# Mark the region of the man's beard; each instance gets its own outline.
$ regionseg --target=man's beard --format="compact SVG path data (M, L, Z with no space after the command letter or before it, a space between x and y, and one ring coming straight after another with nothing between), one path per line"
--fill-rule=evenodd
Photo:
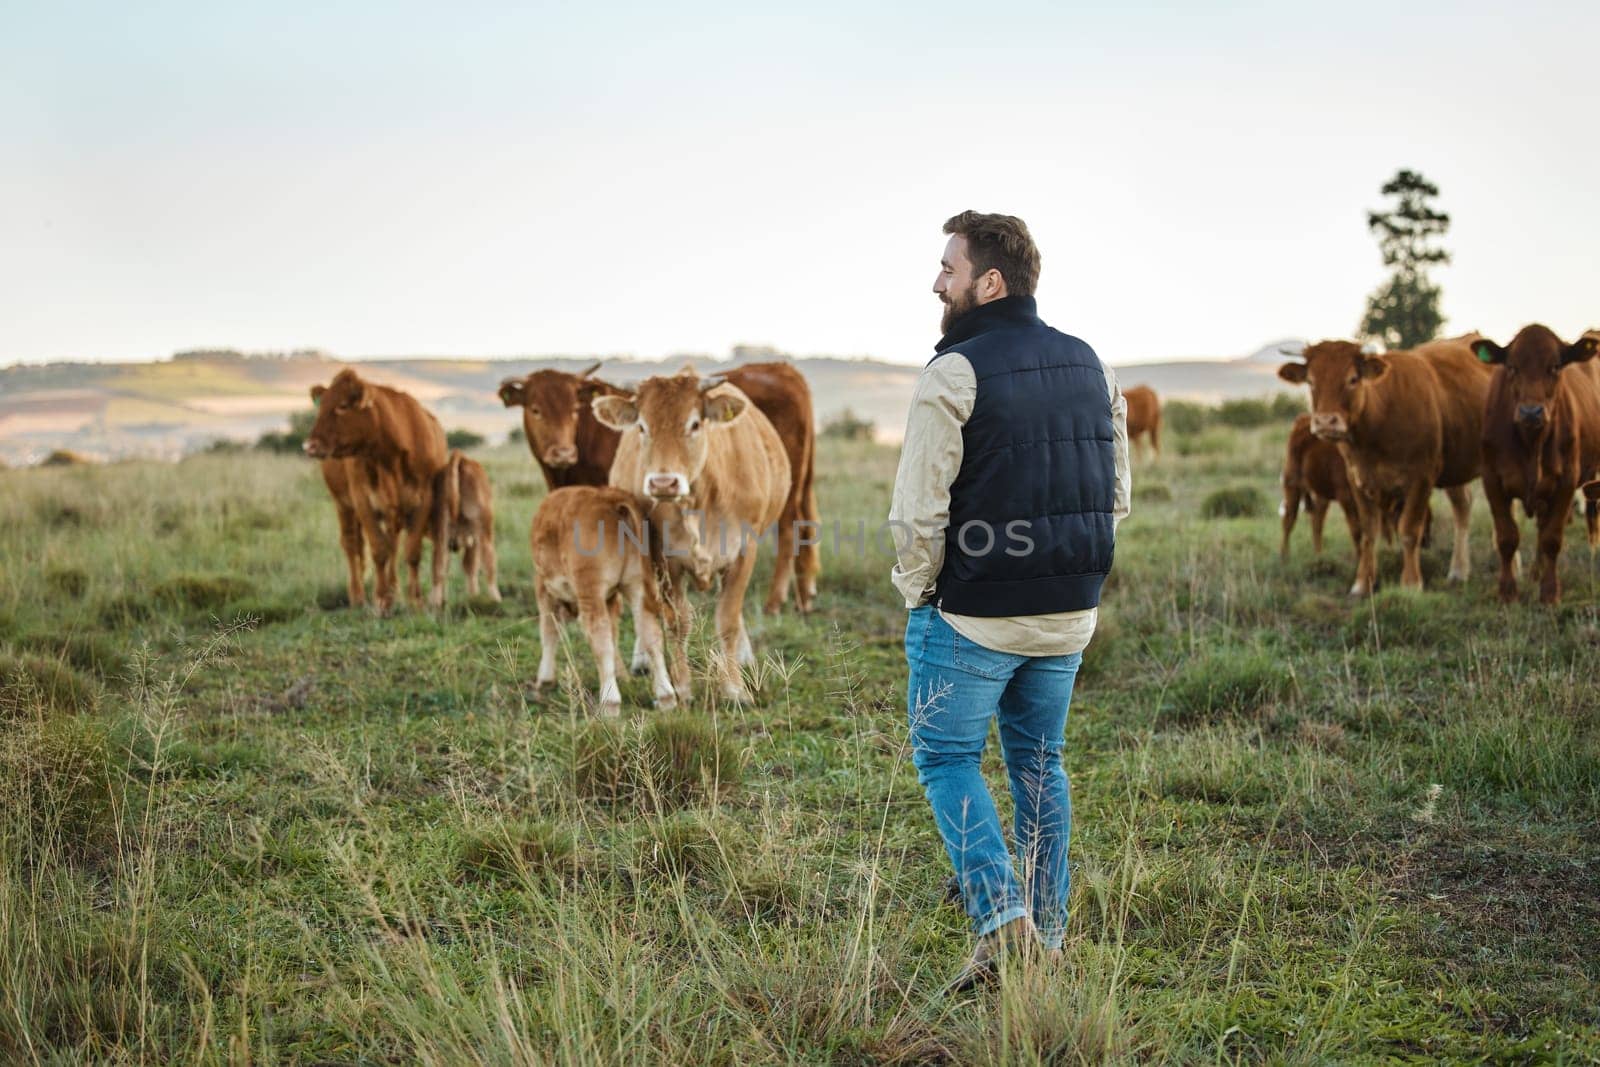
M956 319L977 306L975 284L959 292L948 291L940 296L945 305L940 328L942 333L948 333L951 326Z

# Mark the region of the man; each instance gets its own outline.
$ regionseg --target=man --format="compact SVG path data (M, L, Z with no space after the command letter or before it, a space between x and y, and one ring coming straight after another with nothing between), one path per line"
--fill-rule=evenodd
M950 987L960 991L993 974L1007 950L1058 955L1067 917L1070 798L1061 756L1066 717L1081 656L1095 629L1100 590L1112 562L1116 524L1129 512L1130 488L1125 403L1112 375L1087 343L1046 326L1035 311L1040 255L1022 219L967 211L946 221L947 244L934 288L945 307L936 354L917 380L889 515L899 557L891 578L910 610L905 639L912 755L978 940L971 960ZM1015 841L1023 866L1016 871L979 764L991 722L996 716L1015 809Z

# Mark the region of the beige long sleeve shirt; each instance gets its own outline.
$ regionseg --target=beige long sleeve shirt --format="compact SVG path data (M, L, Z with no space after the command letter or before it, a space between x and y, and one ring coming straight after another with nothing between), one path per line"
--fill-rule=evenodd
M924 369L914 389L892 499L890 521L896 533L897 563L890 577L910 610L929 600L944 560L945 532L949 522L950 488L960 469L963 456L962 430L974 407L978 390L970 362L958 352L948 352ZM1085 650L1097 623L1097 608L1079 611L1012 617L978 617L943 613L943 618L959 633L978 644L997 651L1030 656L1065 655ZM1126 424L1126 403L1110 367L1103 368L1110 396L1115 438L1115 473L1114 522L1119 523L1130 511L1131 485Z

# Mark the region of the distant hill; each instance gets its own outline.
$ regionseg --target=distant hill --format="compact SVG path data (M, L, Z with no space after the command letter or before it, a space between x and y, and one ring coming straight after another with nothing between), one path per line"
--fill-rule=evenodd
M0 368L0 460L14 466L37 462L54 449L66 448L102 459L132 456L177 457L220 439L252 441L264 432L283 428L290 413L309 408L309 390L349 364L377 382L407 390L435 412L447 429L465 428L499 441L520 424L520 415L501 406L496 391L501 379L548 367L576 370L595 362L599 356L462 359L439 357L398 357L345 361L315 350L281 355L253 355L223 350L181 353L168 360L138 364L61 363ZM803 357L790 359L810 382L820 424L847 409L875 424L882 439L898 440L918 366L859 359ZM1115 368L1123 384L1148 384L1164 396L1213 403L1230 397L1266 395L1282 388L1274 373L1279 342L1242 359L1144 364ZM686 360L709 372L741 360L782 357L770 349L740 348L732 361L700 356L644 361L622 356L607 359L599 375L622 385L681 365Z

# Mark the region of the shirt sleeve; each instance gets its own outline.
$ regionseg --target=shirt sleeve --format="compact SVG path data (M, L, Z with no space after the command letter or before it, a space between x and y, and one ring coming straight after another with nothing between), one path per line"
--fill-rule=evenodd
M1129 515L1131 510L1131 472L1127 426L1127 405L1114 372L1102 363L1110 397L1114 432L1115 490L1113 509L1114 527Z
M963 456L962 428L974 409L977 382L968 359L952 351L933 361L920 375L914 388L894 488L889 521L898 559L890 578L910 610L928 601L944 560L945 532L949 522L950 488L960 470Z

